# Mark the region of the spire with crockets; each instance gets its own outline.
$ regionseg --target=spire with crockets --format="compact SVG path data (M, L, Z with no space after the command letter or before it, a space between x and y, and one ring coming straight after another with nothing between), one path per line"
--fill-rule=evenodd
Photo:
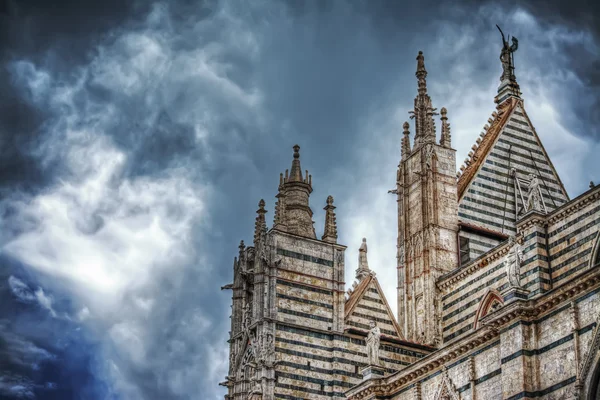
M418 82L418 94L414 101L414 110L410 112L411 119L415 118L415 129L414 148L419 148L422 144L435 142L435 126L433 116L437 115L436 110L432 105L431 99L427 93L427 86L426 82L427 72L425 68L423 52L419 51L417 58L417 68L416 75Z
M285 175L281 174L276 206L275 213L274 229L302 236L316 239L312 218L313 213L309 205L309 197L312 190L312 177L306 170L303 178L300 162L300 146L296 145L292 147L294 151L291 170L286 170Z

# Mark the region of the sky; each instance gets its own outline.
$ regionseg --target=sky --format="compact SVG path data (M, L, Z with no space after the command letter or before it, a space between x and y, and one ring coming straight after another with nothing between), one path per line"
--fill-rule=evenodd
M226 368L231 293L219 288L232 281L232 264L240 239L251 243L257 202L264 197L271 222L280 172L291 166L294 143L301 145L301 165L313 175L311 202L318 237L323 230L325 199L332 194L337 208L338 242L347 245L347 286L351 285L362 236L368 238L370 267L375 270L392 307L396 311L395 277L396 201L387 191L394 188L402 130L416 93L416 54L422 49L428 74L428 89L435 108L447 107L459 167L495 108L493 101L502 71L499 59L501 40L495 24L519 39L515 71L528 113L572 199L587 190L590 181L600 182L600 14L593 2L461 1L440 5L427 1L140 1L1 1L0 13L0 399L223 399Z

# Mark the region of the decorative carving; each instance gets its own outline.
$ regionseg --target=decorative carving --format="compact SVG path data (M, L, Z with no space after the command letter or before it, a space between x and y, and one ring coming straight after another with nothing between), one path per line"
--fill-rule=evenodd
M324 207L325 213L326 211L325 222L324 234L321 240L332 243L337 243L337 230L335 210L336 207L333 204L334 200L332 196L328 195L326 202L326 207Z
M366 339L366 344L368 361L369 365L381 365L381 362L379 356L380 339L381 335L380 328L376 324L376 323L373 319L370 323L370 330Z
M529 211L533 210L536 211L540 211L540 212L544 211L543 202L539 185L539 180L537 176L533 174L529 175L530 180L527 197L527 205L526 210Z
M434 146L430 144L429 143L425 149L425 159L426 169L428 170L432 170L433 166L433 159L435 154L434 147Z
M480 325L480 320L487 315L496 311L502 307L504 303L502 296L494 289L488 289L487 293L483 297L478 310L476 313L474 324L474 329L478 329Z
M461 399L460 395L456 389L449 376L448 375L447 368L443 366L442 375L442 380L439 385L435 395L434 395L433 399L438 400L459 400Z
M515 237L510 235L509 240L509 248L508 252L505 257L505 265L507 277L509 282L509 286L513 288L520 288L520 267L522 260L523 255L522 250Z

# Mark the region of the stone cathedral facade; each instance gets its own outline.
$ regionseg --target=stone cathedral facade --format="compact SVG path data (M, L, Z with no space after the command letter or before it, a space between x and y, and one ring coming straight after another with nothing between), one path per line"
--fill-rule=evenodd
M397 299L386 299L368 259L368 247L365 238L358 251L358 267L354 277L345 277L346 246L338 243L334 198L324 199L325 219L323 235L315 233L309 201L313 177L301 169L299 146L294 146L291 168L280 175L273 225L268 227L264 200L259 201L253 239L247 246L242 241L233 264L233 282L223 287L232 293L229 370L225 382L228 400L325 399L469 399L600 399L600 186L591 185L589 190L570 199L527 112L514 74L513 53L519 44L514 37L512 47L504 38L501 59L503 70L493 112L457 174L447 109L442 108L438 114L427 91L424 55L419 51L416 74L418 88L411 116L414 128L404 122L395 189L398 207L397 273ZM388 302L398 300L398 316L393 315ZM440 135L436 131L436 118L439 114ZM354 281L346 291L347 280Z

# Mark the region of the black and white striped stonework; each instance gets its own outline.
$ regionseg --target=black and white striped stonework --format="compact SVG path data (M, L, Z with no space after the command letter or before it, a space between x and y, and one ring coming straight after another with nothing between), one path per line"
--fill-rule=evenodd
M516 231L516 218L522 207L522 199L515 197L515 180L511 173L513 169L517 171L517 175L526 178L531 174L538 175L543 199L548 212L555 209L568 201L568 196L541 143L524 112L522 105L517 104L491 149L487 154L475 176L471 181L459 203L459 218L466 223L478 226L507 235L514 235ZM522 187L525 197L527 194L527 187ZM497 243L490 243L490 248ZM478 249L475 253L486 249Z

